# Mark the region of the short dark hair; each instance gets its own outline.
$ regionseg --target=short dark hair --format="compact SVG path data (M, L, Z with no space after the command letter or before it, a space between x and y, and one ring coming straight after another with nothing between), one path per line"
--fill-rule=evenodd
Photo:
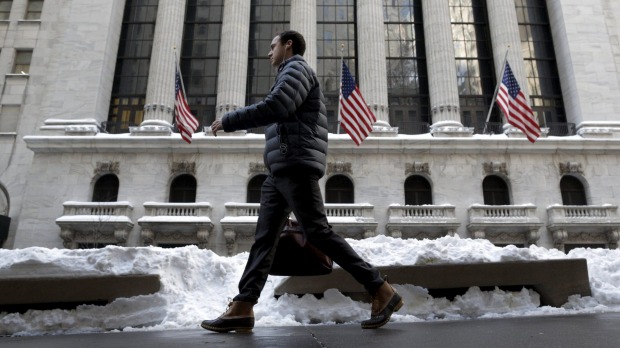
M302 56L305 52L306 48L306 43L304 38L299 32L291 30L287 30L280 33L278 35L280 38L280 42L283 44L290 40L292 41L292 46L293 54L298 54Z

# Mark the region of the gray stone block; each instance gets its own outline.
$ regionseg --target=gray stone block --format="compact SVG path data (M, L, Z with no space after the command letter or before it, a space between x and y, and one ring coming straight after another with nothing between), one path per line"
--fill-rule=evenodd
M458 289L473 287L511 287L521 286L531 288L540 295L541 305L546 305L558 307L566 303L570 295L591 296L586 259L564 259L556 260L521 261L464 264L446 264L378 267L382 275L387 275L391 284L411 284L431 290ZM323 276L299 277L290 277L275 289L275 296L286 294L323 294L326 290L334 288L346 295L355 299L363 299L367 297L365 289L349 274L341 268L336 268L331 274Z
M65 307L69 304L73 306L80 304L105 303L111 302L118 298L124 298L155 293L160 289L160 275L133 274L131 275L60 275L27 277L21 276L0 276L0 311L22 311L26 309L41 308L50 308Z

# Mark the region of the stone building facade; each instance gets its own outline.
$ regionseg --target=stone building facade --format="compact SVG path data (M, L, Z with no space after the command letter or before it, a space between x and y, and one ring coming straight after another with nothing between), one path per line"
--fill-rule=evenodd
M258 210L256 192L267 171L262 163L263 137L258 129L212 137L207 128L200 128L187 145L175 130L173 113L175 68L179 61L191 106L204 127L227 111L249 104L266 93L274 73L264 71L269 42L275 31L291 28L303 33L309 45L305 57L323 81L333 129L329 139L328 172L321 182L330 222L338 233L351 238L366 238L383 234L399 238L435 238L446 235L487 239L499 245L540 246L565 250L578 246L617 248L620 235L620 53L620 2L608 0L356 0L143 0L0 1L0 183L0 215L11 220L2 247L86 248L114 244L127 246L195 244L226 256L249 249ZM337 81L333 75L342 55L352 69L362 93L378 120L370 137L359 147L336 129ZM505 58L531 101L544 135L531 144L520 131L505 123L496 106L486 118Z

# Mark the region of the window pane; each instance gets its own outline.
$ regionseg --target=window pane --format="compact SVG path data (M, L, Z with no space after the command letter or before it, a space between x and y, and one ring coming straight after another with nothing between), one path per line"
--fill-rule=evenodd
M220 43L223 9L223 0L214 1L196 0L191 0L187 2L185 25L181 55L181 72L186 92L186 96L192 112L197 118L199 122L199 129L206 125L210 125L215 119L217 94L217 80L219 65Z
M355 78L356 76L356 63L355 56L356 30L354 1L348 0L329 1L319 0L317 4L317 67L316 71L325 97L329 132L336 133L338 125L337 118L339 87L340 59L341 55Z
M26 15L25 19L40 19L43 6L43 0L29 0L28 3Z
M405 182L405 205L432 205L432 196L431 185L423 176L415 175L408 178Z
M5 20L9 19L11 9L13 1L9 1L3 0L4 1L0 1L0 20Z
M584 187L582 183L577 178L570 176L563 176L560 182L560 188L562 196L563 205L587 205L587 201Z
M174 203L192 203L196 202L196 189L197 185L196 180L193 176L188 174L184 174L179 176L173 180L170 186L170 191L169 202Z
M247 195L247 203L260 203L262 185L264 181L267 177L266 175L257 175L250 180L248 184Z
M23 73L28 74L29 72L32 56L32 51L17 51L15 56L15 60L13 69L12 73L18 74Z
M508 187L505 181L500 177L491 175L486 177L483 181L483 187L484 205L511 205L509 196Z
M92 202L113 202L117 201L118 195L119 185L119 181L116 175L112 174L107 174L98 179L94 186Z
M109 133L124 133L129 132L129 127L139 125L142 121L143 117L146 92L157 10L157 1L126 1L124 14L112 92L111 104L106 128Z
M425 60L423 21L421 0L401 1L383 0L386 47L386 60L390 121L390 125L398 127L401 134L415 134L426 133L428 129L426 124L429 119L428 109L429 99L428 95L427 74Z
M547 126L551 126L550 132L554 133L554 124L567 124L563 107L544 106L544 104L557 105L563 105L562 93L559 81L559 77L548 16L546 1L526 0L516 1L516 9L519 14L518 19L522 50L525 62L525 70L527 82L527 91L532 99L542 99L546 101L532 107L537 115L546 115L547 120L538 119L539 123L547 122ZM556 135L571 135L573 134L552 134Z
M343 175L335 175L328 179L325 188L326 194L325 203L337 203L350 204L354 203L354 190L353 185L350 179Z
M492 49L489 32L489 27L485 1L472 1L450 0L453 41L455 51L458 89L460 97L461 121L466 127L474 127L476 133L486 128L477 124L477 115L488 112L496 84L493 61ZM494 107L489 122L498 122L500 118L498 110ZM480 121L484 123L486 119Z

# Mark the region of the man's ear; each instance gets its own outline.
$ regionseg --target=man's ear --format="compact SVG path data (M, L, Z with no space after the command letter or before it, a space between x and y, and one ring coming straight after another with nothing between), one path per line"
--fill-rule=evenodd
M288 46L285 48L289 48L289 46L292 50L293 43L292 40L288 40L285 45Z

